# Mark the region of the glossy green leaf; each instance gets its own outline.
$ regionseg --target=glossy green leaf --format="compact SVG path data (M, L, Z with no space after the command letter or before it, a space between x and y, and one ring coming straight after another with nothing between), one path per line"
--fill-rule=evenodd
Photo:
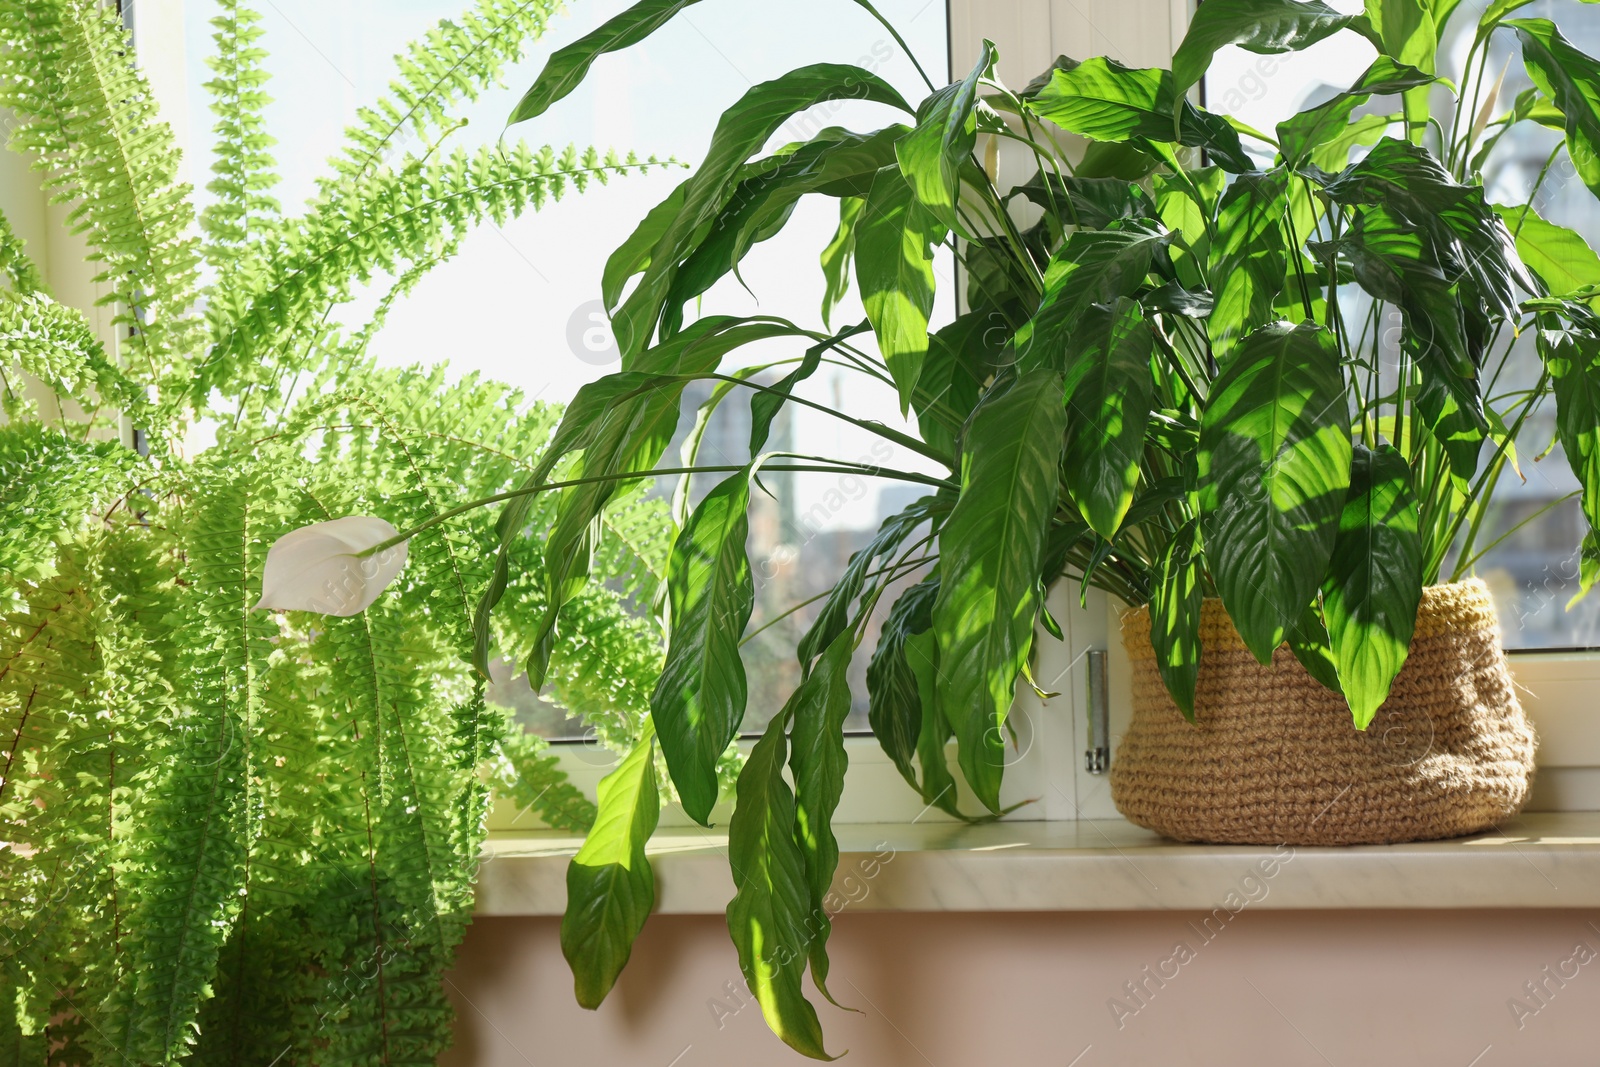
M978 799L992 811L998 811L1004 747L1004 728L1016 680L1030 650L1037 609L1038 573L1049 520L1057 495L1058 465L1066 419L1062 375L1046 368L1023 374L1009 390L979 408L967 436L959 499L940 536L940 594L933 613L940 662L938 696L958 739L961 768Z
M848 761L842 728L853 704L848 672L857 636L852 629L837 635L789 699L792 728L790 762L796 802L796 837L803 859L814 923L807 927L810 938L808 950L813 979L821 992L832 1001L826 986L829 962L825 947L832 928L827 900L840 855L831 823L843 790Z
M929 348L913 399L920 434L929 445L953 456L956 451L956 436L978 401L984 385L1007 359L1006 349L1014 333L1006 315L990 306L962 314L930 336Z
M908 661L906 644L913 636L928 631L932 623L932 609L937 593L937 585L925 579L903 592L891 608L879 634L866 674L869 705L868 716L873 735L908 783L920 792L923 787L914 768L923 727L924 709L916 675Z
M1279 168L1262 173L1241 175L1230 185L1220 204L1215 238L1211 246L1209 272L1215 305L1207 324L1215 358L1221 363L1244 336L1273 319L1273 302L1284 287L1288 266L1288 252L1283 220L1288 209L1289 171Z
M1232 172L1253 170L1253 163L1243 150L1237 132L1220 116L1196 107L1175 92L1171 73L1157 68L1130 68L1114 60L1097 56L1085 61L1055 68L1049 80L1026 105L1029 110L1067 131L1103 142L1145 141L1170 142L1207 149L1214 161ZM1181 126L1174 127L1174 108L1181 108Z
M1089 526L1108 540L1116 534L1133 501L1145 447L1145 433L1154 391L1150 363L1155 341L1137 302L1122 296L1114 305L1094 305L1082 316L1079 326L1067 340L1065 385L1068 409L1061 471L1071 496Z
M1231 44L1259 54L1279 54L1302 50L1352 25L1361 17L1343 14L1316 0L1207 0L1196 9L1187 32L1172 57L1172 69L1176 94L1184 94L1203 78L1217 51Z
M1306 606L1299 618L1286 629L1285 641L1297 660L1316 681L1333 692L1340 692L1340 684L1327 630L1318 604L1314 601Z
M598 788L598 816L567 871L567 904L560 930L561 949L574 974L577 1003L586 1008L598 1009L629 959L634 942L653 908L655 897L654 877L644 849L658 822L660 801L654 761L654 738L647 721L644 734L626 759L600 781Z
M979 81L992 76L997 54L993 43L984 39L978 60L966 77L930 95L918 108L918 121L914 129L895 146L900 168L920 204L950 231L966 232L957 215L964 165L970 161L976 141L976 115Z
M1354 119L1339 133L1326 142L1312 150L1310 162L1324 171L1337 172L1349 165L1351 152L1357 147L1373 145L1383 138L1394 124L1403 120L1403 114L1365 115Z
M928 349L928 322L934 298L933 246L940 238L939 225L919 202L897 168L887 167L878 172L856 224L855 249L857 280L864 306L877 338L880 352L897 387L902 412L908 409Z
M1354 453L1351 480L1329 570L1323 585L1323 609L1340 685L1350 706L1357 729L1365 729L1389 693L1392 683L1407 659L1424 581L1424 556L1418 504L1411 487L1411 472L1402 454L1386 444L1373 451L1358 445Z
M803 994L802 981L810 955L811 930L816 926L804 856L796 839L797 819L795 798L783 776L787 747L787 713L774 716L739 774L735 809L729 824L728 855L736 892L726 911L727 924L747 986L756 998L771 1030L793 1049L815 1059L829 1059L815 1010Z
M1534 84L1558 107L1565 119L1568 154L1579 176L1593 193L1600 196L1600 62L1573 46L1553 23L1544 19L1507 20L1504 25L1514 27L1520 42L1525 67Z
M1579 329L1557 330L1541 329L1538 333L1539 349L1553 380L1557 404L1557 433L1569 463L1582 489L1583 510L1592 529L1600 529L1600 338Z
M819 258L824 278L824 293L820 315L825 325L831 328L831 313L849 291L850 265L855 249L855 228L865 202L864 197L841 197L839 210L840 224Z
M1433 14L1432 0L1366 0L1366 14L1371 26L1371 35L1383 54L1400 63L1428 73L1435 72L1439 37ZM1416 87L1402 93L1402 106L1411 141L1420 144L1429 116L1427 87Z
M1202 583L1203 564L1198 520L1190 520L1171 537L1158 562L1158 580L1149 607L1152 645L1156 653L1157 667L1172 699L1185 717L1193 721L1198 673L1203 651L1199 639L1204 590Z
M706 826L717 797L717 761L737 734L746 707L747 681L738 646L754 605L754 587L746 549L750 474L743 470L717 484L694 511L673 545L667 571L671 626L666 661L650 702L651 712L671 776L687 815Z
M1581 235L1570 229L1545 220L1531 206L1509 207L1495 205L1494 209L1512 230L1518 252L1525 264L1542 279L1551 296L1564 297L1600 283L1600 258Z
M935 632L932 628L912 634L904 643L906 661L915 679L922 714L917 746L918 763L922 771L922 797L925 803L958 818L967 819L959 810L957 783L949 768L945 747L955 733L940 701L939 690L938 644ZM936 598L938 586L935 581L927 586Z
M895 164L896 145L908 128L897 124L864 135L836 128L828 128L802 144L785 146L779 153L748 165L743 179L730 181L729 195L696 247L685 257L675 273L663 309L662 329L669 333L677 331L686 304L694 302L730 273L734 273L752 247L780 233L791 217L799 200L811 193L833 194L839 191L864 194L881 168Z
M648 37L682 10L699 0L642 0L585 36L553 53L536 80L519 101L506 122L510 125L536 117L578 87L599 55L630 47Z
M686 179L665 198L651 209L625 240L608 258L602 273L602 299L607 310L616 308L628 279L648 268L656 243L669 228L683 208L684 196L690 180Z
M1579 553L1579 590L1568 602L1566 606L1568 611L1581 602L1600 580L1600 535L1595 527L1591 526L1584 536Z
M900 94L878 76L856 66L824 63L802 67L750 88L738 102L723 113L697 170L681 187L681 206L653 245L640 281L618 309L612 321L625 370L641 369L633 364L650 342L680 262L697 244L697 234L718 215L730 196L731 180L745 164L794 115L816 105L839 99L871 101L911 111Z
M1088 308L1096 303L1112 303L1120 297L1131 296L1142 286L1158 251L1169 243L1172 235L1146 221L1130 220L1103 231L1076 231L1053 257L1045 273L1045 294L1033 318L1016 331L1014 343L1019 369L1050 368L1064 371L1065 347Z
M1433 75L1397 62L1387 56L1379 56L1360 77L1350 89L1315 107L1306 110L1277 125L1276 130L1282 155L1289 169L1294 170L1313 156L1317 149L1349 137L1353 111L1375 95L1391 95L1429 84L1435 80ZM1342 169L1351 143L1345 143L1335 170ZM1389 121L1385 117L1379 127L1387 127ZM1366 115L1362 121L1376 117Z
M1318 589L1332 551L1350 475L1351 425L1337 345L1331 333L1316 325L1277 323L1256 331L1236 348L1232 361L1212 388L1202 419L1198 457L1199 497L1205 552L1220 597L1248 647L1264 665Z

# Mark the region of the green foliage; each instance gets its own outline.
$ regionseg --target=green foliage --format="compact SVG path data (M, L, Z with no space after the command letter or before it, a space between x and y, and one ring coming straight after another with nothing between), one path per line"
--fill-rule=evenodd
M474 375L452 382L443 369L380 370L364 354L388 309L472 230L651 164L586 149L434 150L459 125L455 107L492 85L556 9L549 0L482 0L405 51L387 97L363 111L306 213L286 217L275 198L259 16L237 0L220 0L208 89L217 123L209 206L197 216L176 174L177 152L112 10L86 0L0 1L0 100L19 116L11 147L34 154L47 189L92 248L121 345L120 363L87 315L55 301L11 228L0 225L0 330L5 416L0 422L0 919L0 1058L8 1063L433 1064L450 1039L451 1013L441 980L469 919L492 782L552 825L586 830L596 811L512 715L485 702L485 677L471 666L473 615L500 540L492 514L468 510L411 542L406 569L390 593L359 616L331 619L255 610L268 547L294 528L354 512L378 515L402 528L437 519L468 495L503 493L526 479L562 413ZM646 730L648 697L664 653L660 629L633 609L652 602L668 556L666 506L635 487L616 494L592 545L593 587L570 599L550 656L548 701L590 717L601 742L626 752ZM507 612L487 635L500 655L525 656L543 602L541 545L518 541ZM349 329L332 314L368 286L381 295L374 319ZM199 417L217 423L215 446L185 454L181 438ZM115 442L120 414L147 433L148 456ZM523 514L547 522L555 505L537 501Z
M957 740L960 776L992 817L1000 816L1008 712L1038 629L1059 630L1042 604L1056 581L1148 606L1158 668L1178 708L1194 716L1205 598L1218 597L1258 659L1286 648L1367 727L1405 662L1423 584L1466 575L1493 491L1529 418L1553 397L1558 437L1584 491L1583 589L1600 577L1600 255L1529 207L1491 207L1482 181L1504 132L1527 121L1563 132L1564 149L1590 188L1600 147L1600 68L1543 19L1505 21L1522 3L1502 0L1483 13L1460 77L1441 72L1440 38L1456 0L1369 0L1361 14L1343 14L1316 0L1206 0L1167 70L1064 56L1019 92L1002 85L992 44L959 82L929 87L912 124L859 132L832 128L770 152L764 145L787 117L854 82L858 95L902 107L876 79L851 69L811 65L752 89L723 114L703 165L643 219L609 261L601 290L625 352L622 371L585 388L525 490L556 495L553 520L534 529L559 556L544 573L543 641L589 583L587 532L662 455L686 379L710 381L715 405L750 391L755 443L818 349L894 394L918 422L915 436L839 410L831 414L920 459L916 471L814 456L761 468L864 474L930 487L851 559L796 649L801 681L740 772L728 848L737 892L727 917L743 970L773 1031L801 1053L826 1058L818 1017L800 988L806 964L825 996L831 821L842 754L836 686L880 601L892 600L866 670L870 720L882 748L922 800L961 818L945 744ZM745 503L747 473L698 463L693 434L683 475L734 474L688 523L664 569L674 622L655 716L668 769L697 819L711 811L710 764L743 715L736 650L745 637L743 531L727 508ZM684 320L684 307L779 229L804 196L835 198L840 225L821 255L824 326L853 278L878 346L769 318ZM1277 54L1353 33L1380 55L1333 98L1276 124L1277 141L1192 103L1189 92L1224 46ZM574 89L598 55L641 42L688 4L644 0L552 58L511 119L540 114ZM779 389L757 388L738 349L783 334L817 345ZM1536 89L1501 105L1487 59L1494 36L1518 43ZM951 325L929 333L939 248L965 267L964 310ZM1536 337L1543 367L1532 388L1494 388L1519 338ZM1035 166L1008 189L984 165L1002 140L1020 146ZM567 920L584 923L610 892L574 869ZM609 988L626 950L608 941L603 982L575 962L585 1001ZM500 527L499 561L510 584L529 511ZM595 846L624 855L617 832ZM1398 95L1398 115L1371 105Z

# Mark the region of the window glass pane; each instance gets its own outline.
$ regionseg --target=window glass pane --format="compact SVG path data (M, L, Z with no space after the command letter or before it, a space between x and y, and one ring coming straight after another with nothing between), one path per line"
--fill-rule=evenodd
M1504 472L1476 540L1474 570L1495 592L1507 649L1600 647L1600 594L1566 607L1578 590L1578 548L1585 526L1577 499L1568 499L1579 486L1558 443L1554 448L1555 401L1548 397L1526 422L1516 439L1518 470ZM1354 34L1344 32L1294 56L1258 56L1233 46L1219 53L1204 82L1207 105L1265 131L1300 109L1320 103L1347 87L1376 56L1372 46ZM1600 204L1576 175L1563 152L1540 179L1559 135L1532 123L1520 123L1508 133L1491 158L1484 177L1490 202L1509 205L1532 203L1542 217L1577 230L1593 245L1600 241ZM1539 380L1540 362L1529 334L1515 342L1503 369L1497 369L1499 348L1483 372L1490 408L1504 410ZM1553 19L1577 48L1600 55L1600 6L1556 0L1533 0L1516 15ZM1463 0L1448 26L1439 54L1439 74L1459 81L1475 29L1488 0ZM1530 85L1513 35L1503 30L1491 41L1486 89L1504 68L1506 75L1497 115ZM1399 320L1386 323L1379 355L1392 373L1397 353ZM1330 0L1330 6L1346 12L1362 11L1361 0ZM1257 145L1263 165L1271 163L1270 149ZM1394 110L1392 98L1370 108ZM1455 563L1446 559L1445 577Z
M393 312L371 350L383 365L447 362L455 375L475 371L519 386L531 400L564 402L583 384L619 368L598 293L603 263L646 213L689 173L678 169L622 178L499 227L488 223ZM753 85L815 61L855 63L887 79L914 102L926 90L894 40L860 8L844 2L822 12L806 0L723 1L689 8L642 46L599 59L584 85L542 117L505 132L509 141L600 147L698 162L721 112ZM274 102L267 112L283 182L275 193L289 211L310 196L357 109L379 95L392 75L392 55L439 21L460 14L464 0L274 0L261 6ZM916 498L891 484L835 475L767 476L752 512L749 553L758 586L752 631L829 586L881 519ZM823 287L817 258L838 225L836 201L803 202L783 232L748 255L738 280L727 279L702 298L700 314L774 314L817 328ZM495 143L507 113L550 54L626 8L624 0L575 4L506 76L506 88L462 109L470 123L447 146ZM767 446L911 469L926 465L823 413L789 406ZM747 729L760 729L799 679L793 649L819 604L765 629L746 648L751 678ZM186 39L193 177L200 186L210 162L205 57L211 53L210 4L189 0ZM897 26L932 77L942 79L947 63L945 4L932 0L880 0L876 6ZM823 368L797 395L856 416L903 426L892 394ZM768 147L808 138L826 126L873 129L905 117L882 105L846 101L814 109L788 123ZM704 463L739 464L748 458L748 396L739 394L719 409L700 456ZM509 682L496 691L547 737L572 736L582 726ZM934 324L950 320L955 282L947 254L935 264L941 291ZM799 343L771 342L742 354L750 365L799 355ZM859 656L851 728L865 728L865 656ZM348 305L346 321L363 322L380 289ZM831 318L835 327L863 318L853 296ZM680 434L710 390L690 390ZM696 499L715 483L696 481ZM671 479L656 490L670 497ZM426 150L412 142L398 152Z

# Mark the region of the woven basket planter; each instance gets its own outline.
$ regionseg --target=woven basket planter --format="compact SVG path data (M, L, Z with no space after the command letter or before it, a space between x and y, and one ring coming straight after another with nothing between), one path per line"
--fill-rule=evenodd
M1261 666L1244 645L1218 600L1204 602L1195 724L1187 723L1166 692L1149 642L1149 613L1141 608L1123 615L1123 641L1132 662L1133 718L1111 764L1111 788L1115 805L1129 820L1178 840L1221 843L1343 845L1437 839L1482 831L1517 813L1526 798L1533 770L1534 734L1517 699L1501 644L1492 598L1482 581L1428 587L1423 594L1409 657L1368 731L1357 731L1343 698L1309 676L1286 646L1276 650L1271 667Z

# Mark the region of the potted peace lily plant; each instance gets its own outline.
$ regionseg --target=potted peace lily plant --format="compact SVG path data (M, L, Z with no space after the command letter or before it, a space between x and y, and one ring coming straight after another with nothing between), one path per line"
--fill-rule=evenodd
M843 786L849 662L867 654L871 721L879 742L922 797L958 814L944 747L954 737L960 774L989 817L999 814L1006 716L1038 631L1054 630L1043 592L1056 581L1102 589L1134 608L1123 629L1136 666L1136 717L1115 763L1114 796L1133 820L1193 840L1351 843L1451 835L1493 824L1523 801L1533 741L1508 680L1487 590L1470 577L1488 504L1529 418L1554 398L1560 442L1582 485L1584 589L1600 570L1600 256L1529 206L1492 205L1479 178L1505 132L1526 121L1558 128L1578 177L1600 194L1600 67L1544 19L1513 19L1518 0L1496 0L1475 30L1463 78L1440 78L1436 51L1457 4L1370 0L1360 16L1297 0L1207 0L1167 71L1064 57L1020 91L1002 84L991 44L968 74L913 105L875 74L850 65L814 64L753 88L725 112L700 164L609 259L603 281L623 368L579 392L527 483L502 498L500 566L478 613L485 633L537 495L552 494L528 674L539 682L564 607L585 584L599 518L624 489L652 476L717 477L697 507L683 506L665 577L668 651L636 749L600 786L598 819L570 869L562 941L586 1006L606 996L654 902L645 844L656 825L663 769L688 814L704 824L718 795L716 763L739 734L747 693L739 646L754 600L745 518L753 481L763 470L841 471L902 480L927 489L854 557L796 649L804 678L755 744L738 778L728 846L736 889L727 920L745 975L775 1033L801 1053L827 1058L818 1018L800 987L806 969L827 996L828 890L839 852L829 825ZM841 225L822 257L831 308L853 273L868 319L835 331L774 317L685 319L684 308L783 226L803 196L835 199ZM1263 132L1192 104L1189 95L1220 47L1292 52L1338 33L1366 37L1376 56L1342 93ZM917 433L835 413L943 469L936 475L765 449L773 416L826 360L893 388ZM646 0L553 56L512 117L533 118L572 90L597 56L641 41L688 3ZM709 405L749 399L752 460L731 466L665 458L687 383L717 382ZM865 132L834 128L770 152L765 144L796 112L845 97L900 109L903 121ZM967 311L933 332L934 249L945 246L965 268ZM806 349L771 386L735 370L748 343L798 337ZM1487 43L1514 35L1535 88L1509 101L1487 75ZM1381 712L1428 733L1426 752L1394 759L1365 730ZM988 164L998 143L1019 144L1032 164L1027 181L1004 189ZM1532 342L1540 370L1529 388L1495 392L1514 348ZM1385 362L1379 328L1399 313L1398 361ZM868 633L873 608L908 581L878 633Z

